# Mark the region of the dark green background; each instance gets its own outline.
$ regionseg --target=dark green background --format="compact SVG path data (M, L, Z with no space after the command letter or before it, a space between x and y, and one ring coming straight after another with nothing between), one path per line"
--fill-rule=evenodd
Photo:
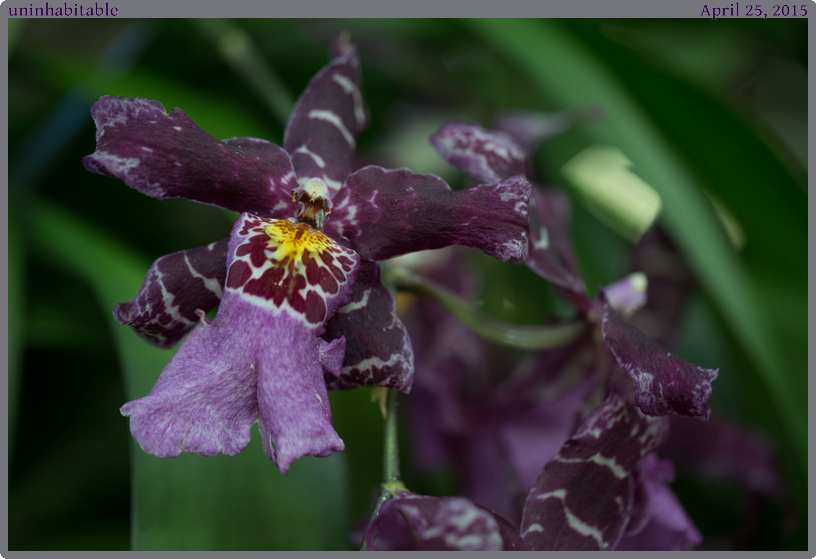
M380 473L381 420L365 389L331 396L336 427L348 450L329 459L300 459L285 479L263 456L256 438L241 456L161 461L138 450L118 409L127 400L146 394L170 354L149 348L111 318L112 305L132 297L152 259L227 236L233 218L221 210L180 200L159 202L84 169L80 159L96 148L89 106L102 94L146 97L183 110L214 137L255 136L281 143L286 109L326 60L329 41L345 29L359 45L372 124L358 141L359 161L440 174L455 187L465 184L460 173L437 159L426 138L448 118L489 122L496 112L507 109L558 110L573 106L601 105L607 121L582 127L544 144L535 159L539 173L561 185L560 166L592 142L619 146L664 200L662 223L689 262L699 283L675 352L706 367L721 367L712 400L713 411L766 434L774 441L799 516L794 523L784 503L763 503L757 529L733 543L752 498L734 484L701 480L681 471L674 487L711 548L804 549L806 513L807 213L806 206L807 28L804 20L578 20L572 21L326 20L154 21L9 19L9 301L9 547L18 549L346 549L373 496ZM483 298L485 310L517 322L540 323L554 301L547 283L525 269L476 258L489 279ZM625 274L631 245L605 227L574 198L573 235L584 277L592 290ZM716 196L732 213L745 233L746 245L736 253L728 244L702 189ZM403 445L405 480L414 491L441 494L457 491L451 471L429 478L417 474Z

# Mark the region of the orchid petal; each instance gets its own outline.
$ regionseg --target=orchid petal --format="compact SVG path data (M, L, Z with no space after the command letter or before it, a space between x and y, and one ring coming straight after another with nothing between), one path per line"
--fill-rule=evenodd
M392 295L382 283L380 265L374 262L363 261L354 286L354 294L350 302L339 310L326 325L325 340L344 336L346 341L345 357L340 374L327 374L325 378L329 390L345 390L360 386L382 386L408 393L412 385L414 370L414 355L410 338L404 326L396 314L396 304Z
M705 369L679 358L664 350L640 330L623 319L604 298L602 334L606 346L614 357L617 363L634 381L634 400L643 412L650 415L664 415L675 414L708 419L710 411L706 404L712 393L711 383L718 377L718 369Z
M637 468L635 477L634 508L635 512L624 536L617 544L616 551L638 551L685 550L700 543L703 538L668 485L674 478L674 470L670 461L659 459L655 453L650 453L643 458Z
M577 268L568 230L568 223L570 212L569 200L563 193L550 189L534 188L530 206L530 241L529 256L525 264L543 278L584 298L586 289Z
M440 155L449 163L461 169L469 175L485 183L496 183L516 175L525 176L526 157L524 150L505 132L485 130L481 125L454 121L446 123L431 137L430 142Z
M408 169L388 170L373 166L368 166L352 174L334 201L335 207L325 229L335 238L346 238L363 259L383 260L410 252L459 245L475 247L501 260L518 259L523 261L527 257L528 241L528 203L531 186L525 179L514 177L494 185L482 185L460 191L452 191L446 183L434 175L414 175Z
M356 47L341 41L335 43L332 51L338 55L313 78L296 103L284 135L284 146L290 155L298 177L303 181L313 178L322 178L333 193L338 191L351 171L352 158L356 146L355 137L364 130L368 123L369 116L361 91L361 72Z
M288 154L279 147L267 141L253 138L235 138L220 142L199 128L187 114L176 108L168 115L160 102L151 100L103 96L94 105L91 112L97 127L97 150L82 159L88 171L121 179L129 186L148 196L162 200L180 197L240 212L246 211L269 217L290 215L294 208L291 202L291 190L298 185Z
M508 521L464 498L458 497L430 497L408 492L401 492L384 503L378 515L368 528L365 535L367 548L371 550L471 550L490 550L494 551L526 549L517 532Z
M576 432L546 465L526 500L521 527L522 538L532 550L612 550L619 541L631 517L633 502L633 474L640 459L661 444L667 435L667 419L644 416L630 400L621 398L613 393L601 407L587 417Z
M223 294L223 287L226 276L226 257L228 240L224 239L206 246L182 251L161 257L153 263L133 301L117 305L113 313L118 323L125 325L130 325L139 336L152 345L165 349L173 347L199 320L196 310L209 311L217 306Z

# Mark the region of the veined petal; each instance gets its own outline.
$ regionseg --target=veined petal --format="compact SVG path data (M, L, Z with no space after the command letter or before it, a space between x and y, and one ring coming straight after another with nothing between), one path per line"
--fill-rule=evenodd
M97 127L97 150L83 159L84 166L90 171L123 180L127 185L153 198L163 199L180 197L240 212L245 211L268 217L291 215L294 207L291 201L291 191L298 185L288 154L275 144L255 138L235 138L220 142L201 129L178 107L167 114L162 104L153 100L103 96L94 104L91 113Z
M453 121L445 124L431 137L430 142L440 155L449 163L459 168L469 175L486 183L496 183L515 175L525 176L526 172L526 156L524 150L509 135L499 131L489 131L477 124Z
M350 302L339 310L327 324L324 338L328 340L345 337L345 358L339 374L326 373L325 378L329 390L345 390L360 386L383 386L408 393L412 385L414 370L414 355L410 338L405 327L396 315L396 304L392 295L382 283L380 266L377 262L363 261L354 286L354 293Z
M579 274L568 231L568 221L570 213L569 199L563 193L550 189L534 188L530 204L530 242L529 257L525 263L531 269L545 279L580 296L585 298L585 285Z
M603 316L602 333L605 344L614 357L617 363L633 379L635 402L644 413L651 415L664 415L675 414L708 419L710 411L706 405L712 391L711 383L718 377L718 369L705 369L679 358L664 350L636 327L625 321L610 305L601 292L599 296L603 298Z
M334 210L325 230L335 238L345 238L364 260L385 260L405 253L456 245L475 247L501 260L518 259L523 261L527 257L528 243L528 203L531 187L529 182L516 176L494 185L482 185L455 192L441 179L433 175L415 175L406 169L388 170L374 166L368 166L352 174L334 201Z
M633 502L633 474L640 459L662 443L668 432L666 418L645 417L632 402L613 394L594 412L585 419L574 436L570 438L546 465L527 498L522 518L521 535L527 545L535 550L612 550L619 541L631 517Z
M340 38L333 47L333 54L338 55L313 78L298 100L288 123L284 136L284 146L290 155L298 176L303 181L313 178L322 178L333 193L339 190L351 170L352 157L356 146L355 137L364 130L368 123L368 111L361 92L361 71L356 47L346 42Z
M323 376L319 336L324 331L324 321L349 300L359 264L357 255L307 226L242 214L233 229L228 248L227 279L222 303L213 322L195 329L172 359L147 397L126 404L121 412L131 418L131 431L144 450L162 457L178 456L181 451L206 455L238 453L248 443L250 426L258 419L265 452L285 474L291 462L303 455L326 456L344 447L331 425L331 413ZM338 351L340 343L331 348L322 347L324 356Z
M159 258L153 263L133 301L117 305L113 312L115 318L120 324L129 325L146 341L152 345L165 349L174 346L200 320L196 313L199 309L207 312L214 308L220 301L226 276L226 261L228 240L224 239L206 246L178 252Z
M517 532L508 521L462 497L431 497L408 492L402 492L384 503L379 513L365 533L367 549L372 550L420 550L424 551L439 550L490 550L494 551L526 549Z

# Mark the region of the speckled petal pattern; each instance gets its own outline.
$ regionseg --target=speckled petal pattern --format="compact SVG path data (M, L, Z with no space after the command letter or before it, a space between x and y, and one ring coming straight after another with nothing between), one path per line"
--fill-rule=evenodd
M352 174L334 201L334 210L325 230L336 239L346 238L353 249L365 260L383 260L411 252L457 245L475 247L498 259L523 261L528 256L528 204L531 186L525 179L514 177L494 185L482 185L456 192L435 175L416 175L406 169L388 170L374 166L368 166Z
M123 180L126 184L144 194L161 200L180 197L240 212L245 211L268 217L290 215L294 209L290 191L298 185L288 154L275 144L256 138L235 138L221 142L199 128L187 114L177 108L167 114L163 105L153 100L103 96L94 104L91 113L96 125L97 148L94 153L83 158L84 166L90 171Z

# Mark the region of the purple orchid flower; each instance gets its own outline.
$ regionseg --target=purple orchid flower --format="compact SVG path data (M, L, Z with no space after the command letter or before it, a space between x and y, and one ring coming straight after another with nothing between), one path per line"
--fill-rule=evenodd
M521 508L518 495L536 483L523 508L522 533L530 549L682 549L699 544L700 535L667 485L674 478L671 463L658 460L653 453L667 435L666 415L680 415L708 419L707 403L716 371L703 369L667 353L627 320L647 303L645 275L636 273L600 290L594 301L588 298L578 272L566 228L569 207L565 196L536 188L535 210L532 214L528 267L558 286L598 330L598 343L585 339L568 346L538 354L534 366L519 359L496 362L501 352L489 350L464 328L445 323L440 329L449 342L438 347L433 339L418 364L420 426L418 449L427 457L438 459L451 450L462 471L465 493L477 503L490 506L513 520ZM431 140L445 158L481 180L501 178L505 173L522 173L527 165L523 150L509 135L462 123L446 124ZM609 399L585 419L574 435L576 421L599 392L593 388L601 377ZM572 389L564 389L565 371L585 371Z
M711 383L716 379L718 371L696 366L666 352L635 326L624 320L610 303L602 289L593 302L589 300L577 270L566 230L568 203L565 197L535 187L530 220L529 257L525 264L539 275L563 289L576 306L593 322L601 322L603 342L618 364L632 379L635 390L635 401L645 413L656 415L676 414L708 419L707 402L711 394ZM446 124L431 138L431 142L443 158L479 180L499 180L510 175L523 176L528 165L526 153L509 134L499 131L489 131L476 124L453 122ZM620 306L634 306L641 298L636 285L617 285L612 294Z
M365 534L367 550L428 551L519 551L528 549L514 526L501 516L475 504L469 500L461 497L431 497L405 491L398 494L384 503L378 515L368 527Z
M668 418L648 416L642 413L630 398L612 393L602 406L586 418L577 431L546 465L526 500L521 527L522 538L532 550L656 550L681 550L699 544L702 538L665 482L673 481L674 472L670 462L659 460L653 452L668 436Z
M514 177L455 193L438 177L370 166L351 173L356 136L365 128L369 116L360 91L360 67L355 46L340 38L332 47L333 60L314 77L296 104L284 134L284 148L256 138L213 139L178 108L168 114L158 101L103 97L91 109L97 128L97 150L82 160L88 170L123 180L128 186L157 199L180 197L241 212L229 239L160 258L153 264L133 302L118 305L113 315L155 346L171 347L192 330L147 397L125 404L121 412L131 418L131 431L144 450L165 458L188 452L204 455L237 454L249 443L251 425L258 420L265 453L285 474L293 461L302 456L326 456L345 447L333 428L327 390L382 385L407 392L413 378L413 351L402 323L394 316L395 302L381 282L378 261L414 251L459 244L478 248L502 260L526 258L530 185L524 178ZM221 300L215 320L203 318Z

